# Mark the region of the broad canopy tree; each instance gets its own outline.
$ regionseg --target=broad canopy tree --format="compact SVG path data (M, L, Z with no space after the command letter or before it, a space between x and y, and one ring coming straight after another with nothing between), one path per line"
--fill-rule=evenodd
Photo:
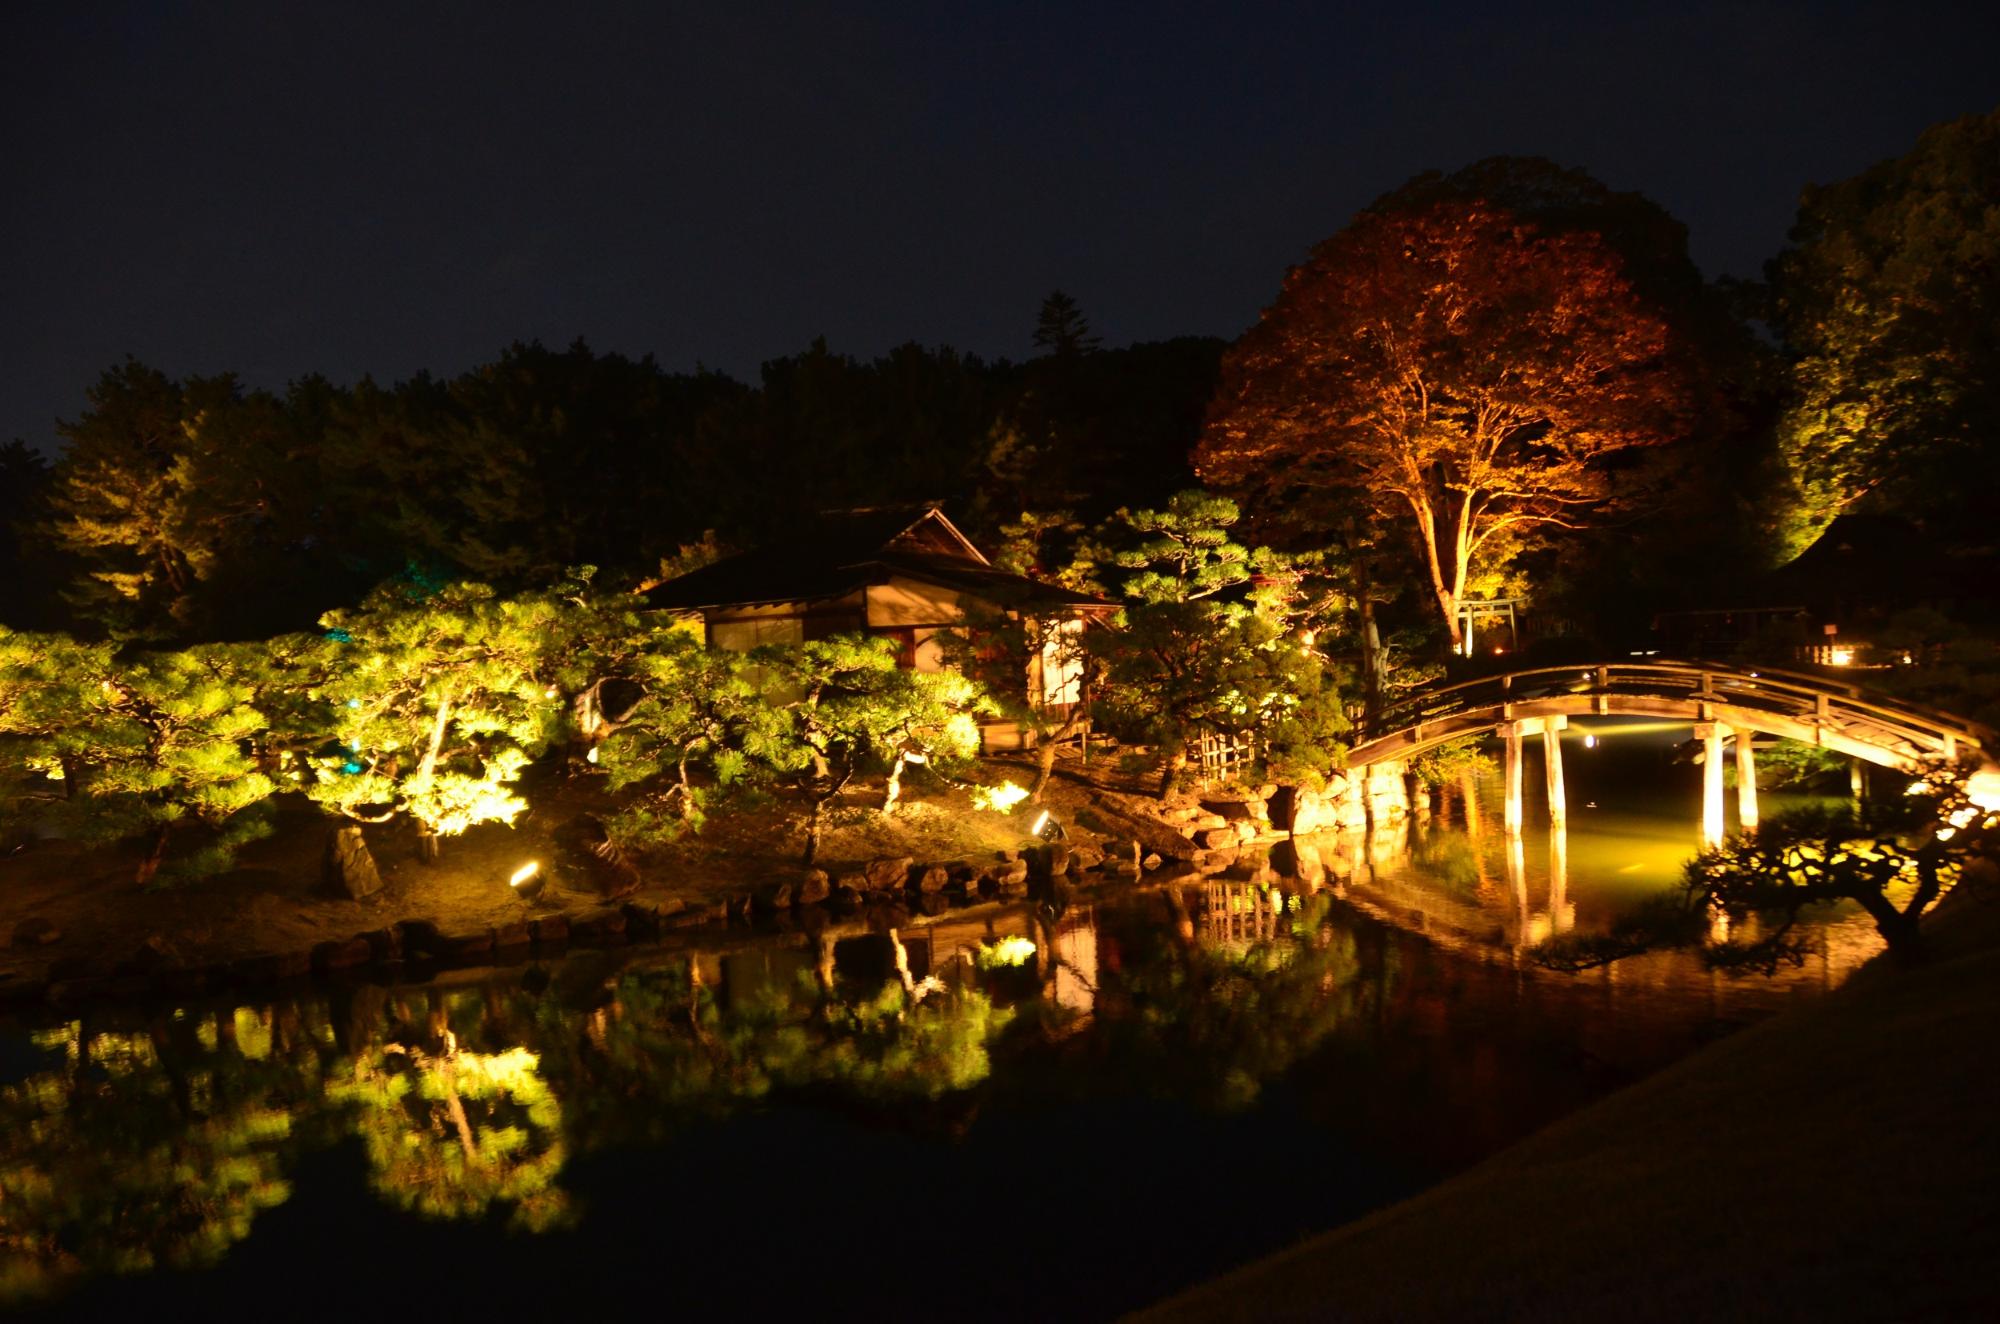
M1159 792L1168 794L1186 761L1186 745L1199 734L1254 735L1263 742L1265 755L1295 773L1325 773L1339 754L1338 736L1346 729L1337 676L1315 648L1316 634L1345 604L1314 582L1314 557L1294 557L1237 542L1232 532L1241 515L1234 501L1192 489L1173 496L1162 510L1121 511L1108 533L1121 547L1110 555L1128 603L1119 629L1089 636L1104 677L1104 705L1117 726L1170 749Z
M391 584L354 611L332 612L322 619L328 633L317 690L327 705L322 732L332 738L305 757L313 779L306 794L329 811L362 822L384 822L405 813L418 824L423 859L436 859L439 839L484 822L512 822L527 806L512 787L524 767L547 745L564 718L560 690L542 678L544 640L554 629L555 603L546 597L499 598L485 585L457 584L411 600L407 586Z
M260 764L255 746L269 724L260 697L272 677L257 645L204 645L176 652L122 653L115 645L80 643L59 635L19 634L0 628L0 780L9 783L10 810L101 842L150 835L150 847L137 867L137 882L211 873L229 866L238 847L269 832L268 823L251 812L277 789ZM191 836L199 838L190 850L174 853L169 848Z
M1963 502L1962 493L1988 491L1996 475L1993 439L2000 426L2000 110L1930 128L1910 153L1831 186L1806 190L1788 248L1770 265L1779 330L1794 358L1792 397L1779 423L1780 443L1809 508L1796 551L1837 515L1878 490L1920 518L1944 516L1955 532L1988 533L1991 518L1984 507Z
M893 813L905 764L968 758L978 750L977 713L992 711L976 685L954 671L927 673L898 668L892 641L851 635L756 650L751 657L761 673L769 718L752 725L744 734L743 751L782 778L804 788L809 802L803 863L810 865L818 853L830 805L858 774L871 766L885 766L889 773L882 813Z
M1439 616L1455 648L1460 646L1459 606L1481 565L1505 560L1527 539L1550 529L1580 526L1603 512L1620 493L1610 463L1620 452L1669 441L1679 432L1683 382L1670 363L1668 323L1635 289L1612 246L1589 232L1544 232L1496 206L1453 200L1365 212L1290 273L1276 302L1225 357L1224 378L1194 460L1202 479L1248 500L1299 503L1318 509L1327 528L1359 512L1398 523L1413 535Z

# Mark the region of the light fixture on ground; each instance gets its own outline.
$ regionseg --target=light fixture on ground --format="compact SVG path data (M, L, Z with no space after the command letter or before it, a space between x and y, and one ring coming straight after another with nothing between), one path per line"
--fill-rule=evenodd
M514 871L509 880L509 885L515 895L525 900L533 898L541 892L546 883L546 878L542 875L539 862L530 860Z

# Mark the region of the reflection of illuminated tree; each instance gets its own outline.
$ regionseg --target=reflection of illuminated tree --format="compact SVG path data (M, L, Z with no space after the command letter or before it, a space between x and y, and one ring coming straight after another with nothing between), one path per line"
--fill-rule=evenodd
M73 1023L34 1036L38 1048L64 1056L61 1064L0 1089L0 1299L37 1294L77 1274L210 1265L248 1234L258 1211L281 1203L290 1192L282 1177L293 1121L272 1071L232 1069L216 1054L187 1075L144 1034L89 1034Z
M991 1073L989 1046L1009 1016L975 990L912 997L897 982L858 1002L825 995L808 979L796 991L774 990L724 1003L684 965L622 971L615 981L611 1002L590 1018L581 1035L571 1034L573 1053L549 1063L550 1076L574 1098L572 1123L595 1144L661 1139L688 1125L721 1116L777 1093L815 1091L874 1103L935 1099L976 1086ZM542 1014L565 1028L571 1019L546 1004ZM644 1108L631 1107L633 1097L646 1100Z
M560 1105L538 1072L538 1055L518 1046L499 1053L462 1052L448 1033L443 1053L433 1054L392 1044L371 1050L355 1061L352 1078L328 1083L327 1100L354 1108L354 1124L369 1153L373 1189L391 1202L432 1218L480 1218L496 1203L511 1206L512 1225L538 1231L559 1224L570 1212L566 1194L554 1183L566 1156Z
M1126 1013L1101 1021L1107 1054L1128 1063L1135 1079L1148 1079L1167 1092L1230 1109L1250 1105L1268 1082L1289 1071L1349 1019L1354 1006L1360 967L1352 935L1326 923L1330 900L1325 895L1292 899L1282 925L1290 934L1242 946L1179 942L1172 929L1153 931L1138 940L1157 942L1160 950L1129 952L1119 974L1106 976L1106 994L1124 1005Z

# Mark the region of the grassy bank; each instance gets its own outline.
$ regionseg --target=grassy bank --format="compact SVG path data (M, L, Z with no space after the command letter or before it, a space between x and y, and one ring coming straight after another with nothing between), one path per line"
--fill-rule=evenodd
M1938 946L1931 964L1907 972L1873 964L1832 997L1742 1032L1544 1131L1432 1191L1197 1288L1142 1315L1143 1320L1938 1319L1992 1318L2000 1298L2000 1054L2000 900L1963 890L1933 921Z

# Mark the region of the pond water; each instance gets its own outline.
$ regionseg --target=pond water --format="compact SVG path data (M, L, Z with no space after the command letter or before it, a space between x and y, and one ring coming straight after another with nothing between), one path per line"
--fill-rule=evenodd
M1536 832L1511 850L1479 794L1421 825L1243 860L1225 873L938 915L858 914L817 929L606 953L450 980L16 1020L0 1030L0 1293L74 1316L449 1310L449 1317L695 1308L755 1319L786 1309L893 1317L1104 1319L1415 1192L1722 1033L1831 986L1875 949L1864 923L1836 914L1820 929L1816 959L1776 979L1724 979L1685 956L1652 956L1579 977L1535 970L1521 948L1555 930L1604 924L1625 903L1671 883L1694 841L1694 773L1640 742L1595 764L1573 754L1567 841Z

